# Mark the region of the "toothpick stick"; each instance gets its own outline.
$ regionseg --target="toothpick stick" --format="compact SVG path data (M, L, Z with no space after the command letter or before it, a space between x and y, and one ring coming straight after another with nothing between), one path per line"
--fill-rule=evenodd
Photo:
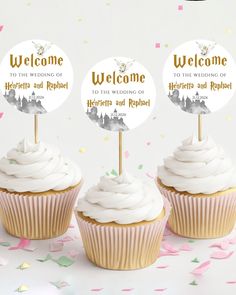
M202 141L202 115L200 114L198 114L198 140L201 141Z
M122 144L123 138L122 131L119 131L119 175L123 174L122 173L122 169L123 155L123 142Z
M35 144L37 144L39 140L38 139L38 116L36 113L34 116L34 138Z

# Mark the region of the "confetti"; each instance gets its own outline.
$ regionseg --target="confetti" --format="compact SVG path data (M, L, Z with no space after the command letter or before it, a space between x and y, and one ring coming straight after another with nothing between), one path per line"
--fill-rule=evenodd
M224 250L228 249L228 248L230 244L229 240L225 240L218 243L215 243L209 246L212 248L215 247L222 249L220 250Z
M196 281L194 280L190 283L189 284L189 285L196 286L198 285Z
M154 289L154 291L161 292L165 291L166 290L168 289L166 288L156 288L158 289Z
M188 245L190 244L184 244L180 246L179 250L182 251L191 251L194 249Z
M57 242L62 242L63 243L73 241L73 238L70 236L66 236L61 239L57 240Z
M29 263L25 262L24 262L18 266L17 269L24 270L30 268L31 266Z
M167 48L169 47L169 44L165 44L164 47Z
M161 265L156 267L156 268L160 269L164 269L170 267L167 265Z
M152 179L154 179L154 175L153 177L150 173L146 173L146 176Z
M49 282L57 288L57 289L61 289L70 285L65 281L58 281L54 282Z
M64 244L63 242L53 242L49 244L49 251L52 252L58 252L63 250Z
M102 139L105 141L109 141L110 139L110 137L108 136L106 136Z
M3 30L4 26L5 25L0 25L0 32Z
M191 262L195 263L199 263L200 261L199 262L198 258L194 258Z
M22 285L18 287L15 291L15 292L19 292L19 293L28 291L29 289L30 288L26 285Z
M79 152L83 154L84 153L86 152L86 148L82 147L79 149Z
M139 170L143 169L143 164L140 164L138 167Z
M84 20L80 17L78 17L77 20L78 22L82 22L80 21Z
M133 288L125 288L123 289L120 290L124 292L129 292L135 289Z
M178 11L183 11L183 5L178 5Z
M189 243L194 243L196 241L192 240L188 240Z
M155 43L155 48L160 48L161 47L160 43Z
M0 245L5 247L9 247L11 244L8 242L0 242Z
M0 119L3 117L4 113L2 112L0 112ZM0 29L0 31L1 31L1 30Z
M128 156L130 156L129 151L126 150L124 153L124 155L126 159L130 157Z
M226 284L236 284L236 280L232 280L234 281L227 281Z
M163 246L161 247L171 253L178 253L178 250L173 247L168 243L167 242L163 242L161 246Z
M77 259L79 254L79 251L75 250L71 250L68 252L68 256L72 258L73 259Z
M178 256L179 254L178 253L174 253L167 251L160 251L159 257L168 256Z
M40 262L45 262L49 260L52 260L52 256L49 254L44 258L40 258L36 260Z
M202 275L203 273L209 269L211 262L209 261L207 261L203 263L192 271L191 273L195 275Z
M118 176L118 174L115 169L112 169L111 174L111 175L116 176Z
M103 288L94 288L89 291L95 292L99 292L103 290Z
M8 264L8 261L4 258L0 257L0 266L4 266Z
M30 240L23 238L21 238L19 242L16 246L10 247L9 250L13 250L24 249L29 249L27 248L30 244Z
M210 257L210 258L217 259L226 259L233 255L234 251L228 252L218 251L213 253L212 253Z
M66 256L62 256L56 260L53 259L54 263L55 262L60 266L66 267L71 266L74 262L73 260Z

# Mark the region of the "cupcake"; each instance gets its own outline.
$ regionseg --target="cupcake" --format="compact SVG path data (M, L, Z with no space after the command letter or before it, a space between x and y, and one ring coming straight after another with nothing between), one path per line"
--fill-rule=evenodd
M164 165L158 168L158 173L157 184L161 192L170 202L173 208L172 213L169 219L169 224L172 231L179 235L194 238L214 238L224 236L230 233L235 225L236 217L236 173L231 161L226 155L222 148L215 144L211 138L207 137L200 141L193 136L183 141L182 145L174 152L173 156L169 157L164 160Z
M37 144L32 143L27 140L22 140L17 147L9 151L6 156L0 160L0 217L4 227L8 233L14 236L30 239L43 239L52 238L63 234L68 228L76 199L81 186L81 173L78 167L68 159L62 156L58 148L41 142Z
M142 181L137 179L126 173L116 177L101 177L100 182L95 186L88 190L84 197L79 200L75 213L80 230L86 254L89 260L98 266L109 269L125 270L142 268L154 263L158 256L165 226L170 213L170 207L168 201L163 199L159 192Z

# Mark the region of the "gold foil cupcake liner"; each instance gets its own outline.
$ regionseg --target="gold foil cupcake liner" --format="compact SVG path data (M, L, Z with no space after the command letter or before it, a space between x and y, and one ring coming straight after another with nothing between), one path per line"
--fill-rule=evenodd
M170 212L170 207L169 202L165 199L165 217L161 220L155 220L151 222L123 226L118 224L114 226L110 226L105 224L89 222L81 217L81 213L75 210L75 213L79 227L83 242L85 251L88 259L96 265L104 268L116 270L127 270L143 268L154 263L158 257L160 249L160 244L162 240L164 231Z
M0 191L0 217L6 231L11 235L22 238L33 239L47 239L62 235L68 229L76 199L83 183L81 183L76 186L60 192L56 192L31 194L28 193L24 195L24 193L20 194L4 191Z
M217 196L209 196L207 195L198 197L189 194L175 191L173 189L169 189L157 181L157 185L161 193L170 201L172 208L172 213L168 221L170 227L173 232L181 236L193 238L215 238L222 237L229 234L234 229L236 218L236 191L231 190L217 194Z

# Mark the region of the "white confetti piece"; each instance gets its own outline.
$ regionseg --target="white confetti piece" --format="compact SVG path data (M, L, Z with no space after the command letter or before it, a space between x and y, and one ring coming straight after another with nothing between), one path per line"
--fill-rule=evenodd
M17 269L24 270L30 268L31 266L29 263L25 262L24 262L18 266Z

